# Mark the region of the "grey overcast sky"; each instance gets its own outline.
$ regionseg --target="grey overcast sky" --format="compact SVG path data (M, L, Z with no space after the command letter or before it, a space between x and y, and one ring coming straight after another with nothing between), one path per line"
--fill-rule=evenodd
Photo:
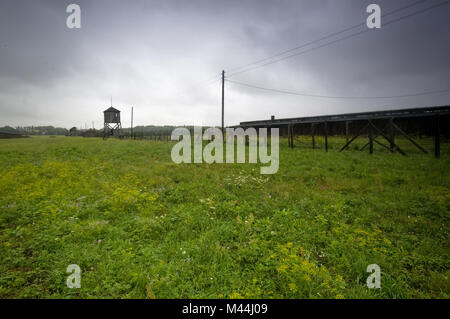
M124 1L48 0L1 0L0 5L0 125L51 125L65 127L91 125L102 127L102 111L109 107L112 94L114 107L122 111L123 126L130 126L130 109L134 105L136 125L187 124L220 125L221 107L221 90L219 75L223 68L227 71L366 21L366 7L372 3L380 4L383 14L418 1L414 0L196 0L136 0ZM282 61L233 76L228 79L265 87L321 95L346 96L385 96L415 94L430 91L450 89L450 4L383 26L387 22L439 3L444 0L426 0L415 6L382 18L383 27ZM360 100L328 99L286 95L225 83L225 125L233 125L246 120L266 119L275 114L276 118L450 104L450 93L404 98ZM71 2L81 6L81 29L66 28L66 8ZM365 26L340 36L364 30ZM203 82L214 77L217 81Z

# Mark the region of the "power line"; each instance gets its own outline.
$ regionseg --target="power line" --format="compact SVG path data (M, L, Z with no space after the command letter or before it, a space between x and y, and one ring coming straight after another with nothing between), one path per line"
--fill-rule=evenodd
M367 32L372 31L371 29L367 29L351 34L347 36L331 41L316 47L311 48L300 52L285 56L285 57L254 66L254 67L249 68L229 74L228 77L230 77L242 73L251 71L255 69L276 63L292 57L301 55L320 48L354 37ZM446 5L450 3L450 1L446 0L437 4L398 18L382 24L386 26L403 20L410 17L423 13L441 6Z
M419 96L436 94L450 92L450 89L438 90L419 93L409 94L405 95L383 96L367 96L363 97L355 96L338 96L320 95L304 93L290 91L263 87L241 82L230 80L226 81L232 83L239 85L262 90L275 92L279 93L299 96L308 97L318 98L337 99L391 99L396 98L415 97Z
M364 22L349 27L339 31L331 33L320 38L300 45L296 47L282 51L278 53L273 55L253 62L240 67L234 68L228 71L232 73L237 71L248 67L271 59L302 48L333 37L338 35L360 27L365 26ZM385 17L407 9L422 3L426 0L420 0L413 3L399 8L389 12L382 16Z

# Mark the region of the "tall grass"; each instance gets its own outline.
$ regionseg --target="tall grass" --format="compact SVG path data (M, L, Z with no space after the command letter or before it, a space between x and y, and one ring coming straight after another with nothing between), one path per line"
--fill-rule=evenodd
M376 144L374 155L356 150L366 143L362 139L353 144L350 151L338 152L344 138L329 138L329 153L324 153L322 140L316 137L317 149L311 150L309 137L300 137L294 149L288 149L286 140L281 140L279 172L274 175L259 175L259 164L174 164L169 156L173 142L60 137L54 138L35 137L21 140L0 140L0 298L241 298L449 298L449 269L450 147L443 143L442 158L437 160L430 154L423 154L406 140L398 139L399 145L408 153L407 157L391 153ZM366 267L375 263L382 269L381 289L368 289ZM80 289L69 289L66 285L68 264L78 264L82 269ZM419 142L432 152L432 140L424 139Z

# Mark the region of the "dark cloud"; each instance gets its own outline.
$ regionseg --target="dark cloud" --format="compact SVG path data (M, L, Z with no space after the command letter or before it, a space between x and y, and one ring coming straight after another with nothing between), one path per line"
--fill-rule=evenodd
M365 21L367 5L374 2L380 4L384 13L415 2L411 0L388 1L332 0L255 0L233 1L199 0L181 1L89 1L83 0L61 1L20 1L2 0L0 6L0 125L54 124L69 127L95 121L97 127L101 126L101 111L108 106L111 94L115 106L127 113L134 105L137 124L195 124L216 125L220 123L220 89L219 74L223 68L229 70ZM450 4L410 18L280 62L237 75L233 79L262 86L323 95L352 95L361 96L398 95L450 88L450 50ZM449 104L450 94L387 100L341 100L304 98L260 91L226 83L226 124L235 124L239 121L266 118L273 114L279 117L359 111L388 108ZM82 11L82 29L72 31L66 27L66 6L71 3L80 4ZM442 0L428 0L415 7L385 18L385 22L437 3ZM216 76L217 81L198 83Z

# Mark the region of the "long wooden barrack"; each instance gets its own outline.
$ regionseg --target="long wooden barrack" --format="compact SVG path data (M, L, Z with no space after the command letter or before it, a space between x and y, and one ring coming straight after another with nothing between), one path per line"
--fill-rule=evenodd
M323 135L325 138L325 150L328 151L328 136L342 132L346 137L346 142L340 150L341 151L348 149L348 146L361 135L366 134L369 141L362 149L365 149L368 145L370 153L373 153L373 145L375 143L386 148L392 152L397 151L405 156L406 154L395 142L395 133L402 135L421 151L424 153L429 153L415 141L406 130L402 129L399 124L393 121L407 121L411 126L419 127L420 134L426 134L434 136L435 141L434 150L435 157L440 157L441 128L446 130L445 134L449 135L450 106L436 106L432 107L415 108L388 110L379 111L316 116L276 119L272 116L269 120L250 121L240 122L240 124L232 127L240 127L244 128L253 127L277 127L281 129L281 134L287 135L289 147L294 147L294 137L299 129L303 135L306 129L308 133L312 138L312 147L315 148L315 135ZM378 136L384 139L390 144L386 145L377 140ZM355 133L350 137L351 128ZM380 129L379 125L384 125L384 129Z

